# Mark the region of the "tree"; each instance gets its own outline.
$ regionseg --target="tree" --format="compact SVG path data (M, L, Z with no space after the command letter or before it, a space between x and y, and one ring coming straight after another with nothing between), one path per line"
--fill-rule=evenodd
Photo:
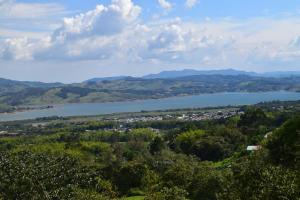
M194 143L191 148L191 152L192 154L197 156L198 157L202 160L209 161L218 161L224 159L225 155L229 153L225 152L228 151L223 147L225 146L224 143L220 137L207 137L209 138L204 138Z
M145 164L134 161L131 161L122 166L114 172L113 177L115 185L117 186L121 194L124 195L128 194L130 190L136 188L143 189L144 185L144 179L150 172L149 168Z
M201 130L194 130L192 131L188 131L181 134L176 137L176 142L177 144L183 152L188 154L192 152L191 151L193 144L199 140L205 133L205 131Z
M81 166L77 159L72 158L66 155L58 156L43 154L34 154L26 152L22 152L17 154L5 153L0 153L0 195L5 199L20 199L24 200L35 199L73 199L78 190L89 190L94 194L100 192L104 194L114 194L109 189L112 188L99 183L101 177L97 172L97 170ZM91 191L97 188L98 191Z
M233 174L228 179L227 183L223 183L223 192L219 193L218 199L223 200L287 200L299 200L300 196L299 190L299 186L297 183L297 172L284 168L280 166L275 166L270 164L265 161L265 153L263 152L246 159L240 163L234 165L232 169Z
M296 117L296 118L288 120L284 125L275 131L274 132L271 136L267 142L267 147L269 151L269 156L274 163L279 164L290 167L294 167L296 166L297 158L299 162L300 146L300 117Z
M224 183L222 173L206 163L201 163L196 169L192 181L188 190L190 199L197 200L199 199L204 200L216 200L217 198L217 193L221 191L222 185Z
M244 114L242 115L241 115L239 123L238 121L238 126L241 127L246 126L244 127L251 126L256 126L261 125L267 122L267 117L263 110L259 108L249 108L251 107L247 108Z
M158 136L156 137L155 137L153 141L150 144L150 153L153 155L160 152L164 149L164 142L162 138Z
M186 196L189 194L184 190L177 187L172 187L170 188L166 187L165 187L160 190L161 191L153 192L149 193L146 197L145 200L187 200Z

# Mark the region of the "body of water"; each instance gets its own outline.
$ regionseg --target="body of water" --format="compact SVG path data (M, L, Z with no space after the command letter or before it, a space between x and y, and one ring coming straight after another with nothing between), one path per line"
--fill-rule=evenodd
M148 111L172 109L195 108L212 107L234 105L249 105L258 103L278 100L282 101L295 100L300 100L300 93L281 91L276 92L239 93L226 93L204 94L192 96L176 97L161 99L126 102L100 103L85 103L73 104L55 105L53 108L40 110L33 110L21 112L5 114L0 114L0 121L8 121L32 119L43 117L60 116L66 117L67 116L82 116L106 114L129 112L138 112L143 110Z

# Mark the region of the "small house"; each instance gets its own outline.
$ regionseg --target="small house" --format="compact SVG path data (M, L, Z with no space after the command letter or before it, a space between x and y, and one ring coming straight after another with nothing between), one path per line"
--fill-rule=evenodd
M255 146L249 146L247 147L247 151L257 151L261 149L261 146L259 145Z

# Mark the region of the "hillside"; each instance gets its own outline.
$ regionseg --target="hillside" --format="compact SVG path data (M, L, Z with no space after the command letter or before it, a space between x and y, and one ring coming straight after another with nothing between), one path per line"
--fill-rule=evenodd
M271 77L275 78L284 77L296 76L300 76L300 72L298 71L281 71L269 72L261 73L244 71L232 69L216 70L203 70L183 69L185 70L171 71L165 71L155 74L151 74L141 77L147 79L168 78L174 78L191 76L202 75L214 75L233 76L244 75L248 76L261 77Z
M229 76L237 76L242 75L256 77L282 78L287 77L296 76L300 76L300 71L278 71L261 73L244 71L232 69L214 70L201 70L187 69L183 69L185 70L180 70L164 71L154 74L150 74L139 77L135 77L135 78L147 79L169 79L185 77L194 76L216 75ZM128 76L114 76L110 77L104 77L94 78L84 81L85 83L94 82L111 81L129 79L134 77Z
M206 75L215 75L232 76L241 75L254 76L258 76L258 74L254 72L249 72L231 69L217 70L199 70L187 69L183 69L185 70L171 71L165 71L155 74L151 74L141 77L147 79L167 78L175 78L191 76Z
M7 93L17 92L22 91L26 89L33 88L40 88L47 89L55 87L63 86L63 84L61 83L48 83L38 82L22 81L18 81L6 79L0 78L0 95Z
M69 103L104 102L109 102L130 100L163 98L167 97L187 95L195 95L205 93L230 92L243 92L272 91L286 90L289 91L300 91L300 77L280 78L269 78L240 75L236 76L210 75L200 75L198 76L192 76L167 79L153 79L127 78L118 80L95 82L88 82L73 84L62 84L56 83L52 84L31 82L21 82L5 80L0 83L0 105L13 106L44 105L48 104Z
M184 120L177 118L185 112L192 116L216 112L212 110L193 110L160 112L161 120L144 120L131 122L117 120L123 117L115 115L110 118L85 117L77 118L48 118L26 121L0 122L0 199L47 199L51 200L62 199L87 200L227 200L299 200L300 194L299 156L300 106L299 102L274 102L254 106L237 108L233 115L216 119ZM141 117L147 115L154 117L159 113L135 113ZM123 118L129 119L129 115Z

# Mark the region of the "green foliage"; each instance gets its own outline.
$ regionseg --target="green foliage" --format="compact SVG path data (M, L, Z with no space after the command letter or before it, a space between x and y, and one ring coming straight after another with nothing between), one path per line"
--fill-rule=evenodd
M125 165L121 167L117 173L118 174L115 178L114 182L117 186L118 187L121 194L125 194L129 192L129 190L135 188L139 188L143 189L143 187L145 187L143 178L146 177L149 172L149 168L144 164L134 162L130 162Z
M145 200L187 200L186 196L189 194L184 190L181 189L177 187L169 188L165 187L160 190L161 191L155 192L154 192L146 196Z
M143 196L135 196L131 197L124 198L121 200L143 200L146 198Z
M25 134L13 136L8 135L0 137L0 199L77 199L81 200L132 199L162 200L166 199L217 200L299 200L300 196L299 152L299 132L300 124L299 113L295 107L287 111L273 111L265 105L249 108L244 115L228 119L193 122L163 120L156 122L143 122L122 124L124 128L120 129L120 122L112 122L93 120L82 118L64 120L55 118L20 122L10 122L0 123L0 130L6 132L16 132ZM263 145L260 151L248 153L245 149L248 144ZM43 123L47 122L44 126L33 127L32 123ZM270 132L268 139L264 138L265 134ZM160 130L154 132L153 128Z
M272 161L278 164L281 164L285 166L294 167L296 166L296 162L299 162L300 146L300 117L296 117L298 118L291 119L286 122L283 126L276 130L268 141L266 145L270 152L270 157Z
M189 195L191 199L212 200L216 200L217 198L217 193L222 190L223 184L226 182L223 180L223 176L219 171L215 170L212 166L203 164L197 168L192 181L189 187L188 191L190 191L190 195Z
M258 154L234 166L232 170L233 172L225 186L223 192L219 194L219 199L226 200L242 200L246 199L251 200L283 200L287 199L292 200L296 200L300 199L299 186L297 183L297 172L278 166L274 166L269 164L265 162L265 155Z
M76 188L74 189L74 193L72 199L73 200L112 200L113 198L106 197L101 194L98 193L94 191L86 190Z
M80 142L80 147L83 151L87 151L88 152L96 155L100 155L106 152L110 151L110 145L106 143L99 142L95 142L92 141L88 142Z
M76 159L66 156L53 156L46 154L34 154L23 152L16 154L0 154L0 194L6 199L23 199L21 200L30 199L70 199L74 198L74 188L81 188L83 189L95 186L96 184L95 178L98 176L95 172L81 166Z
M10 112L14 111L14 108L11 106L4 104L0 104L0 113Z
M177 136L176 143L179 147L182 152L189 154L195 155L201 159L201 160L218 161L230 156L231 155L240 148L241 144L245 143L245 137L238 130L234 129L227 128L223 126L217 126L207 132L205 135L205 131L201 130L188 131Z
M243 126L245 127L249 126L250 127L254 126L258 126L262 124L266 123L267 119L267 117L263 110L259 108L252 108L250 107L246 109L245 114L244 114L240 117L240 121L238 122L238 126L243 127Z
M155 137L153 141L150 144L150 153L153 155L157 153L160 153L165 147L165 146L164 142L162 138L158 136L159 137Z
M190 152L193 145L197 140L201 139L201 138L205 133L205 131L201 130L196 130L194 131L189 131L181 134L177 136L176 141L178 144L180 148L183 152L188 153Z
M142 128L138 129L134 129L128 133L129 139L129 140L136 141L142 141L149 142L153 140L153 139L157 134L152 131L151 129L147 128Z

